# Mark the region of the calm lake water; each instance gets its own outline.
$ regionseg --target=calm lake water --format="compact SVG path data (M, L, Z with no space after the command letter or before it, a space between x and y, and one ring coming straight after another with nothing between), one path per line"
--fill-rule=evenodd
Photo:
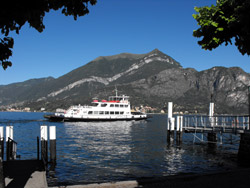
M223 145L217 144L217 146L212 148L205 144L199 142L193 143L194 138L192 134L183 134L183 142L180 146L175 144L167 145L167 115L153 115L153 118L147 121L139 121L97 122L56 123L46 121L43 117L44 113L4 112L0 112L0 126L14 125L14 139L18 144L17 154L21 155L21 159L35 159L37 155L37 148L36 139L40 134L40 125L56 126L57 146L57 163L55 169L48 172L48 182L50 186L73 184L80 184L128 180L132 180L143 177L158 177L172 175L180 173L203 173L224 170L237 167L236 159L239 140L238 136L232 136L233 144L231 144L231 139L230 135L223 135Z

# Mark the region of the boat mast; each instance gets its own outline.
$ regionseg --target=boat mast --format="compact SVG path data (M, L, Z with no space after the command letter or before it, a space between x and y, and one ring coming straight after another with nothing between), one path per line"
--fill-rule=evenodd
M115 86L116 98L118 97L118 91L116 86Z

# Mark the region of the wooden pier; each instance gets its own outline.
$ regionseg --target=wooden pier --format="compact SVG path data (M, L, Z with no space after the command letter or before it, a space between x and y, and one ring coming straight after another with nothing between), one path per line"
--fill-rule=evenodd
M179 144L182 142L182 137L183 133L190 133L194 135L193 143L197 140L201 142L206 142L214 145L218 143L223 145L223 134L229 134L232 138L232 134L240 136L240 142L238 152L238 158L240 163L244 163L245 165L250 166L250 160L249 162L250 154L250 124L249 126L250 115L241 116L239 115L214 115L214 104L210 102L209 109L209 115L178 115L173 118L172 111L173 104L169 101L168 108L168 123L167 127L168 133L168 137L167 139L168 143L173 143L176 137L176 143ZM216 138L219 136L219 139Z
M56 163L56 126L49 126L49 132L46 125L42 125L40 128L40 137L41 138L37 137L37 159L25 160L20 160L20 156L17 153L17 144L13 138L13 126L6 126L6 159L4 162L4 143L3 132L4 130L2 126L0 128L0 188L9 187L17 188L21 187L30 188L47 188L46 174L46 170L49 162L51 166L55 167ZM49 142L50 148L50 163L48 160L48 131L50 140ZM41 158L39 157L41 153ZM19 158L19 160L15 159Z
M245 130L249 130L249 116L230 116L232 115L226 116L227 115L221 116L211 116L213 117L207 116L203 116L199 115L197 116L184 116L183 119L183 124L182 131L183 131L187 133L211 133L209 132L218 133L226 133L239 134L244 133Z
M173 111L172 106L173 108L173 103L169 101L168 106L168 123L167 127L168 133L168 141L174 141L174 132L176 132L176 140L182 140L182 133L193 133L195 137L197 133L208 133L207 140L209 142L218 140L215 138L217 134L223 135L221 134L232 134L239 135L244 133L245 131L250 130L249 123L249 115L242 116L238 115L214 115L214 103L210 103L209 108L209 115L178 115L174 117L172 113ZM205 141L202 137L201 141Z

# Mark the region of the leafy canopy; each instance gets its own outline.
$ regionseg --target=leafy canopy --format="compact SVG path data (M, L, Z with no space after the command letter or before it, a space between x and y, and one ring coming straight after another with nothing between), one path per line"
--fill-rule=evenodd
M1 34L4 36L0 38L0 65L5 69L13 64L8 60L12 54L12 50L14 43L14 39L8 36L11 30L18 34L23 25L27 22L29 23L29 26L34 28L41 33L45 28L43 21L46 12L48 12L51 10L61 10L62 14L66 16L73 16L76 21L77 17L83 16L89 13L88 4L95 5L98 0L11 0L5 1L1 0L0 3L0 26Z
M199 14L192 15L200 27L196 30L193 31L193 36L200 38L202 38L198 43L203 49L207 50L211 50L216 48L224 42L226 46L230 43L231 45L234 38L235 44L242 55L250 55L250 4L250 0L216 0L216 6L212 5L211 7L206 6L198 8L199 7L195 7L195 11Z

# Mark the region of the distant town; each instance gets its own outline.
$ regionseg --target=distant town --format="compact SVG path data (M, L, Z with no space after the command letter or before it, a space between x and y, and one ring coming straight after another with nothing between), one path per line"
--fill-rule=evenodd
M136 112L140 112L138 111L145 113L160 113L162 114L167 113L167 110L165 110L153 107L147 106L137 106L133 107L133 105L131 111ZM13 112L49 112L45 109L47 108L42 108L39 110L33 110L29 107L21 108L16 108L12 107L6 108L7 107L3 108L0 107L0 111ZM62 113L66 111L66 109L58 108L55 111L55 112ZM190 112L186 111L184 112L176 112L179 114L187 114ZM197 111L194 112L197 113Z

